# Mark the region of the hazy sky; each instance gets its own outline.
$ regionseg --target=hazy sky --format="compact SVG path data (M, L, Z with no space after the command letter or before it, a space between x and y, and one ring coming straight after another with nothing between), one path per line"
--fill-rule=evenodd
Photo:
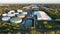
M0 0L0 3L8 3L6 4L11 3L9 4L20 3L18 4L23 3L60 3L60 0Z

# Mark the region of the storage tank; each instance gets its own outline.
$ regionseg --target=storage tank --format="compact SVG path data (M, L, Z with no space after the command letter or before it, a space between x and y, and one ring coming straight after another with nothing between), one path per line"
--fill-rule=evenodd
M15 24L20 23L22 22L22 19L17 17L13 17L15 18L11 18L10 21L12 23L17 23Z
M16 12L13 10L9 11L8 14L11 14Z
M23 12L21 13L26 15L27 13L28 12Z
M10 17L2 17L2 21L9 21Z
M1 15L3 16L7 16L7 13L3 14Z
M26 17L25 16L24 14L18 14L17 17L22 18Z
M9 11L12 12L16 12L13 10Z
M17 12L13 14L15 14L16 15L20 13Z
M8 14L7 16L11 17L15 16L15 14Z
M17 12L21 12L23 11L19 9L18 11L17 9Z

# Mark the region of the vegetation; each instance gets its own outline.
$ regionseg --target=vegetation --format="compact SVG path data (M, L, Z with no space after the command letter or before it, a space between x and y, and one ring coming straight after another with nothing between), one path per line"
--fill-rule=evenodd
M40 31L35 31L37 30L46 30L46 32L43 32L47 34L51 33L52 30L52 34L54 34L54 32L55 30L58 34L60 32L60 30L58 33L57 29L58 31L60 28L60 20L56 20L56 19L60 19L60 6L54 5L56 6L52 5L53 6L47 5L43 5L49 8L52 8L54 10L47 10L43 8L40 8L40 10L44 11L54 20L48 21L43 21L41 20L36 22L35 26L35 30L34 29L35 33L39 32L39 34L40 34ZM29 32L34 30L30 29L32 27L24 27L19 24L13 24L6 22L1 21L1 18L0 20L0 33L11 33L17 31L17 33L20 33L22 31L29 33L31 33ZM14 5L10 6L0 6L0 18L2 14L7 12L11 10L23 9L21 8L27 5Z

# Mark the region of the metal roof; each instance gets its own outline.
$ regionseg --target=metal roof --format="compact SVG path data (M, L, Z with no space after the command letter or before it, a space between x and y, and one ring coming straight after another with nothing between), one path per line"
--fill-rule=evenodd
M45 12L41 11L37 11L33 13L35 14L33 15L37 15L37 20L51 20L51 19Z

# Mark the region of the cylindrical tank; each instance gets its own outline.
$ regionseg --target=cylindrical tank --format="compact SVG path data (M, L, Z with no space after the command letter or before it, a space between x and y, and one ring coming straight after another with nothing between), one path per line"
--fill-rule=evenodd
M15 16L15 14L8 14L7 16L11 17Z
M20 23L22 22L22 19L17 17L13 17L15 18L11 18L10 21L12 23L17 23L15 24Z
M25 16L24 14L18 14L17 17L22 18L26 17Z
M7 21L11 18L9 17L2 17L2 18L3 21Z
M6 12L5 14L2 14L2 16L7 16Z

